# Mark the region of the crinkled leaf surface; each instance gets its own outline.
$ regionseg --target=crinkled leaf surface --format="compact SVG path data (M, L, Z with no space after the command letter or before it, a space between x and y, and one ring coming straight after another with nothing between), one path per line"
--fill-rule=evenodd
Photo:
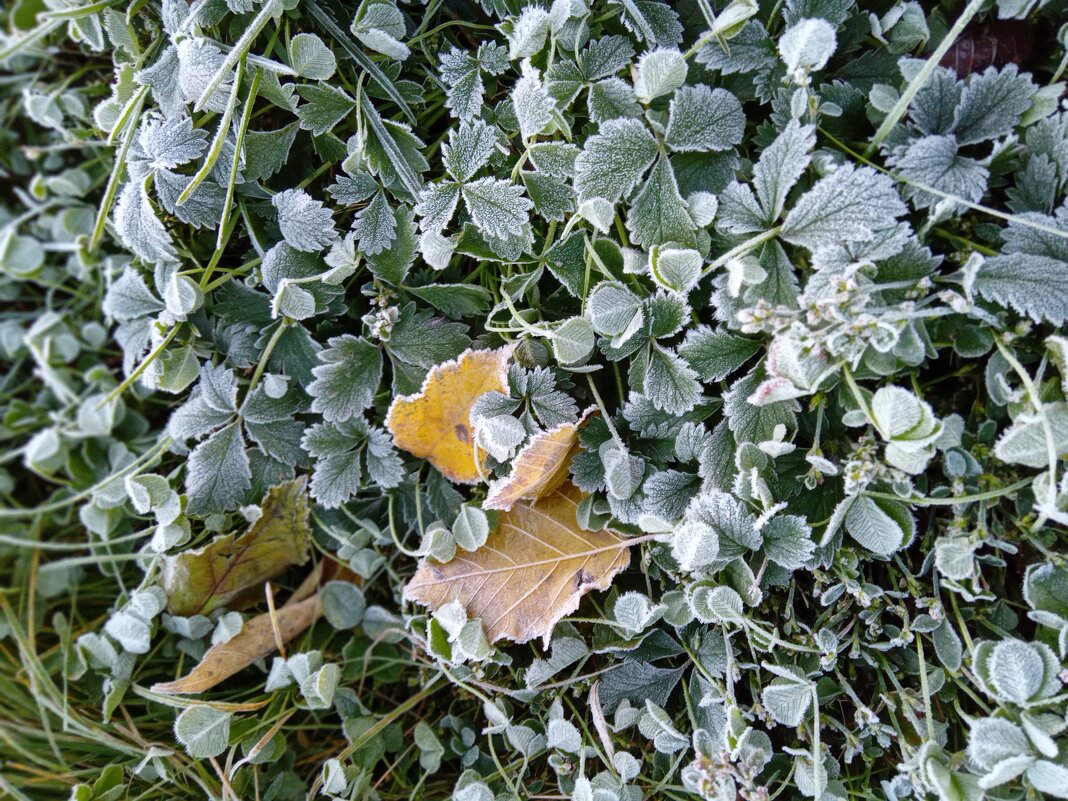
M611 530L585 531L578 526L576 512L583 494L570 483L534 502L521 501L500 515L499 525L481 549L456 556L444 565L426 556L404 590L405 597L435 609L457 600L465 607L469 616L481 619L490 643L504 638L521 643L540 637L547 647L556 621L577 608L582 596L593 589L606 589L614 578L630 561L628 540Z
M169 612L176 615L206 614L224 605L230 606L262 591L262 584L290 566L303 563L307 559L311 533L307 522L308 508L304 491L306 479L300 478L273 487L262 502L262 514L245 533L236 538L231 534L220 536L204 547L167 557L163 567L163 585L167 595Z

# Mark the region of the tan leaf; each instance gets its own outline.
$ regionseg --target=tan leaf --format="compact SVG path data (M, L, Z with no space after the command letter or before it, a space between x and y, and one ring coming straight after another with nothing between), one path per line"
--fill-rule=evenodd
M614 577L630 563L628 547L644 539L627 539L608 529L595 532L584 531L577 525L576 510L584 494L568 481L555 491L533 502L521 501L499 516L499 525L481 549L457 555L445 565L425 556L404 590L404 597L435 610L454 600L461 602L471 617L481 618L490 642L505 638L522 643L540 636L547 648L554 625L561 617L576 610L583 595L593 589L606 590Z
M492 390L507 392L507 363L514 345L494 350L467 350L456 359L437 365L430 370L419 393L395 398L386 417L386 425L393 436L396 446L418 457L425 458L447 478L456 483L474 483L479 480L485 465L486 453L478 448L478 460L476 464L470 413L471 407L480 396Z
M566 423L538 434L515 456L510 475L491 483L483 508L508 511L519 499L535 500L557 488L567 477L571 458L579 449L578 433L587 418L596 408L590 408L574 423Z
M241 631L227 642L212 646L204 655L198 665L186 676L173 682L158 683L150 689L155 692L167 694L188 694L205 692L260 659L276 651L280 642L284 646L313 624L323 612L318 589L327 581L336 580L360 584L360 577L347 568L333 561L319 562L295 590L285 604L273 613L266 612L245 621Z
M236 540L232 534L218 537L202 548L165 558L162 579L168 598L168 609L171 614L185 616L208 613L225 604L233 608L259 594L262 584L292 565L302 564L307 560L311 533L307 523L308 509L304 491L307 478L301 477L272 487L261 503L262 515Z
M214 645L205 653L200 662L188 675L175 681L155 684L151 689L155 692L170 694L188 694L205 692L260 659L276 651L278 639L286 644L310 626L323 613L319 593L280 608L274 612L280 638L276 638L270 612L266 612L247 620L239 633L227 642Z

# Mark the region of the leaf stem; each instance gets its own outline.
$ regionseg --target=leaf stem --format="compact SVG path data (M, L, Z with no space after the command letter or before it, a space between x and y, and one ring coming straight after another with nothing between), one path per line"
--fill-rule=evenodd
M986 3L986 0L972 0L968 5L917 74L912 79L875 134L865 151L865 156L870 155L884 141L907 111L910 104L938 67L943 57L954 44L967 25Z
M216 134L210 149L201 166L189 183L177 198L177 205L181 205L188 201L193 194L210 173L222 152L229 130L232 117L235 110L244 68L244 58L238 64L232 87L225 110L218 126ZM240 151L235 149L235 160L239 157Z
M866 491L861 494L867 497L885 500L893 500L919 506L954 506L989 500L1012 494L1030 485L1033 481L1033 477L1028 477L1005 487L971 495L939 498L924 496L905 498L889 493Z
M113 204L126 163L128 153L136 133L137 125L135 124L147 95L148 87L142 87L134 98L136 102L130 108L132 117L112 169L87 247L88 252L92 253L98 246L107 222L107 217Z
M90 487L67 498L27 509L0 509L0 519L17 519L55 512L75 504L91 496L113 482L139 472L157 459L174 441L169 437L165 437L153 448L125 467L111 474Z
M281 338L289 323L288 318L284 318L273 333L265 348L252 377L245 397L249 397L259 382L265 370L270 357Z
M262 77L262 69L256 69L243 110L235 142L235 148L227 190L216 245L216 250L222 250L225 244L226 231L238 175L245 137L250 121L255 99L258 93L259 84ZM206 284L207 272L201 285Z
M702 271L701 278L703 279L713 272L726 264L733 259L746 254L763 244L774 239L781 231L781 226L777 226L744 241L720 256Z
M252 43L271 19L282 12L282 0L266 0L260 11L228 54L208 84L201 93L196 102L194 110L200 111L223 82L228 74L243 58L248 52Z
M588 384L595 401L610 432L620 449L627 451L626 446L613 423L604 403L597 390L591 375L587 374L586 376Z

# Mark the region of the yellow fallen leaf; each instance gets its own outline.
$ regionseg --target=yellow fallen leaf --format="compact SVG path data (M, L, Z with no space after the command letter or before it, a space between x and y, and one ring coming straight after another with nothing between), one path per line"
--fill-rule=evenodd
M305 492L306 476L273 486L261 502L262 515L236 540L232 534L220 536L202 548L167 557L163 565L162 582L168 598L168 609L171 614L184 616L205 615L223 605L234 608L258 595L263 583L293 565L302 564L307 560L311 534L307 521L308 511Z
M437 365L430 370L419 393L395 398L386 417L386 426L393 436L395 445L415 456L426 459L448 479L458 483L476 483L484 470L486 453L479 447L477 464L470 415L471 407L480 396L492 390L507 392L507 364L514 345L494 350L467 350L455 360Z
M471 617L480 617L490 642L506 638L521 644L540 636L547 648L555 622L577 609L582 596L592 589L606 590L613 578L630 563L629 546L645 539L627 539L610 530L584 531L577 525L576 510L584 494L568 481L554 492L532 502L522 500L500 515L498 527L481 548L469 553L458 554L445 565L425 556L416 573L404 588L404 597L435 610L453 601L460 601Z
M536 435L515 457L510 475L491 483L483 508L507 511L518 501L523 499L534 500L552 491L566 479L571 458L579 449L578 433L587 418L596 409L590 408L574 423L566 423Z

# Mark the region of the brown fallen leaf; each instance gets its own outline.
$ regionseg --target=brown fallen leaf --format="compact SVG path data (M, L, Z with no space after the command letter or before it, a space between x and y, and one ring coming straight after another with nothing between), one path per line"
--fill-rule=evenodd
M240 632L227 642L212 646L189 674L177 680L153 685L151 691L166 694L189 694L205 692L247 667L257 660L277 651L279 642L286 645L314 623L322 613L322 605L318 589L328 580L339 580L360 583L356 574L334 562L320 562L298 587L283 606L274 611L274 620L270 611L246 620Z
M271 487L261 504L263 514L236 540L232 534L217 537L205 547L166 558L161 579L168 598L168 609L171 614L185 616L208 613L224 604L233 609L252 597L257 597L264 582L291 566L307 561L311 534L307 521L308 511L305 490L306 477L302 477Z
M557 488L567 477L571 458L579 449L578 431L595 408L590 408L574 423L566 423L536 435L515 457L510 475L491 483L483 508L507 511L521 499L535 500Z
M582 530L577 524L576 510L584 494L569 482L534 502L520 501L500 515L498 527L481 548L469 553L458 554L445 565L425 556L416 573L404 588L404 597L435 610L450 602L459 600L471 617L481 618L490 642L504 638L523 643L540 636L547 648L556 621L577 609L582 596L592 589L604 590L630 562L629 547L644 538L627 539L608 529L592 532Z
M205 653L200 662L188 675L175 681L155 684L151 689L155 692L171 694L188 694L205 692L252 664L256 660L277 651L277 642L270 613L265 612L246 621L239 633L227 642L214 645ZM277 609L275 615L280 637L283 643L289 642L310 626L322 613L321 597L317 594L303 600Z
M386 417L386 426L393 436L396 446L418 457L425 458L449 480L459 483L474 483L479 480L485 465L486 453L479 448L477 464L470 415L471 407L480 396L493 390L505 393L507 386L507 364L514 345L493 350L467 350L456 359L437 365L430 370L419 393L395 398Z

